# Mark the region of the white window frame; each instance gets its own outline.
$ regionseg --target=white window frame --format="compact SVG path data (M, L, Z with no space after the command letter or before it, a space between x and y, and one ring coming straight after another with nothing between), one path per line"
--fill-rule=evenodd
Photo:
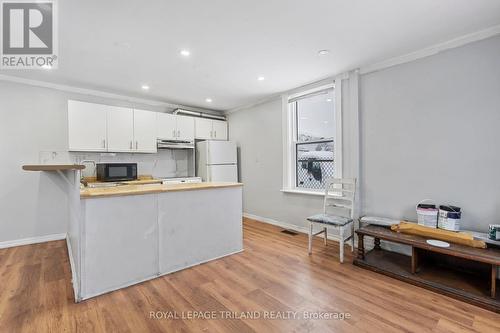
M336 134L334 140L334 165L336 178L342 178L342 96L341 79L337 79L329 84L323 85L294 94L282 96L282 122L283 144L283 181L282 192L324 196L324 190L304 189L296 186L296 136L296 123L295 110L289 106L289 100L324 90L334 88L335 100L335 118Z

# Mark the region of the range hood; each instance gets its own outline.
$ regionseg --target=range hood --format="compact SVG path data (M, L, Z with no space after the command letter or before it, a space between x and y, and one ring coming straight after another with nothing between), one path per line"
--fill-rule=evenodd
M157 148L160 149L194 149L195 147L194 141L171 140L160 139L158 139L157 142Z

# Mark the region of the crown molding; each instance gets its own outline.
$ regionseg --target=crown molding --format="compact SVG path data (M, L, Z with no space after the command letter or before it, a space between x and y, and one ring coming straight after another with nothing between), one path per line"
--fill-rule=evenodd
M317 80L295 88L266 97L253 103L248 104L225 111L224 114L226 115L240 111L260 105L282 97L282 96L295 94L307 90L314 89L323 85L332 84L336 80L343 80L348 78L348 73L346 72L340 74Z
M382 70L387 68L425 58L440 53L444 51L462 46L489 38L500 34L500 24L483 30L458 37L417 51L400 56L394 57L380 62L360 67L360 74L366 74Z
M273 94L265 98L258 100L257 101L253 103L247 104L228 110L224 111L224 114L227 115L240 111L254 107L281 98L282 94Z
M92 96L113 99L139 104L156 107L163 107L171 109L175 109L179 108L189 110L201 112L216 113L214 114L221 113L216 111L202 108L192 107L184 105L171 103L152 99L133 97L121 94L113 93L68 85L60 84L37 80L23 78L15 76L0 74L0 81L4 81L22 84L39 87L57 90L60 91L72 93Z
M344 79L348 76L345 72L337 75L327 77L320 80L314 81L302 86L272 95L252 103L221 112L219 111L200 108L150 99L132 97L125 95L66 85L0 74L0 81L5 81L58 90L73 93L100 97L114 99L156 107L162 107L174 109L179 108L202 112L230 114L239 111L254 107L279 98L285 94L291 94L301 90L320 85L329 80ZM361 75L374 72L434 55L450 49L456 48L471 43L493 37L500 34L500 24L492 27L476 32L461 36L411 53L381 61L373 64L362 66L359 70Z
M410 62L437 54L447 50L455 48L496 36L500 34L500 24L477 32L468 34L437 44L431 46L411 53L381 61L373 64L362 66L359 70L360 75L366 74L378 71L398 65ZM348 71L343 73L316 81L296 88L273 95L253 103L234 108L225 112L225 115L251 108L275 99L283 95L292 94L312 86L319 85L328 80L339 79L347 79L348 75Z

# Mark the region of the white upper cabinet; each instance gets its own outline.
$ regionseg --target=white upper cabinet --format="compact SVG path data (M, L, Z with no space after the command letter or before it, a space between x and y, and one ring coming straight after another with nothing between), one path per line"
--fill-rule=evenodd
M203 118L196 118L195 123L195 129L196 139L207 140L227 140L227 122L225 121L214 120Z
M159 139L193 141L195 128L194 118L185 116L182 116L164 113L160 113L158 116L158 135L157 133Z
M196 139L208 140L212 139L212 120L203 118L196 118L195 121L195 131Z
M183 116L176 115L177 137L177 139L181 140L190 141L194 140L195 136L195 122L193 117Z
M191 141L195 139L208 140L228 140L227 122L205 118L199 118L120 107L68 100L68 125L69 151L148 153L157 153L157 139Z
M157 141L156 143L157 135L156 130L157 114L156 112L134 109L134 140L133 147L135 152L148 153L157 153Z
M228 140L228 136L227 123L226 121L220 121L214 120L212 121L213 133L213 139L218 140Z
M69 151L94 151L98 152L107 151L106 117L108 106L69 100L68 103L68 123L69 145Z
M134 133L134 121L133 110L128 108L108 106L107 117L107 138L108 142L107 146L109 152L132 152L135 150Z
M164 139L171 140L175 139L177 130L176 125L176 116L172 114L164 113L157 113L157 137L160 139Z

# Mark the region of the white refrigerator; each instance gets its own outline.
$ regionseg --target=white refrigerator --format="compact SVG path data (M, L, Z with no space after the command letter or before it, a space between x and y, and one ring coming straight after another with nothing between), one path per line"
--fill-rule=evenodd
M203 181L208 182L238 182L237 153L236 143L229 141L209 141L204 141L198 142L196 146L197 176L202 178Z

